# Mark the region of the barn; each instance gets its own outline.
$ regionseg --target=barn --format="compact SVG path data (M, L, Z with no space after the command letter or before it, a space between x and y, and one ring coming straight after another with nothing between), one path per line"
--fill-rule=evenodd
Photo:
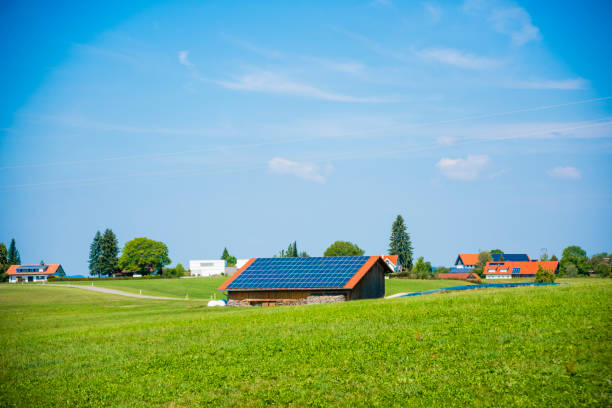
M298 304L307 304L383 297L385 292L384 274L394 272L381 256L354 256L352 257L315 257L293 258L252 258L220 287L219 290L228 292L228 305L257 305L266 306Z

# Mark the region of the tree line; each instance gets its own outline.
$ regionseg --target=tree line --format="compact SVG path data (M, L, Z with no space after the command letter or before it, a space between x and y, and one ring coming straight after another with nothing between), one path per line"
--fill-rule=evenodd
M4 282L8 281L8 277L7 272L8 268L12 265L21 265L21 260L19 252L17 249L15 239L12 237L8 250L5 244L0 242L0 282Z

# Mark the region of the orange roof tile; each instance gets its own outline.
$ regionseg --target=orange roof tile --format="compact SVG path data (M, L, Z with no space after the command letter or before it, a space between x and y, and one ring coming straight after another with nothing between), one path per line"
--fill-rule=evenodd
M509 261L507 262L488 262L484 269L484 274L488 274L492 275L497 274L512 274L512 270L515 268L520 268L520 272L512 275L535 275L537 272L539 264L545 269L554 272L558 269L559 261L531 261L513 262ZM506 272L500 272L501 269L506 269ZM494 269L494 272L489 272L490 269Z
M479 279L479 277L477 274L470 272L466 272L468 273L439 273L437 274L438 278L443 279Z
M479 254L459 254L459 258L460 258L464 265L475 265L479 262L478 261Z
M10 265L7 271L7 275L11 276L16 275L20 276L23 275L51 275L56 273L60 266L60 264L44 264L47 266L47 270L44 272L22 272L18 273L16 268L23 266L31 266L33 267L40 266L40 264L25 264L21 265Z

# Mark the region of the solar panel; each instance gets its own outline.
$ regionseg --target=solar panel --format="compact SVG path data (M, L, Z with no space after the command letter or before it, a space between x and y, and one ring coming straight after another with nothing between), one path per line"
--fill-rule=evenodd
M319 257L297 258L257 258L253 263L228 285L226 289L279 289L283 288L292 289L317 288L315 289L338 288L343 287L365 263L370 258L367 256L353 257Z
M504 261L521 262L527 262L529 261L529 257L525 254L503 254ZM492 258L496 262L500 261L501 255L502 254L491 254Z
M520 273L521 268L513 268L512 273Z

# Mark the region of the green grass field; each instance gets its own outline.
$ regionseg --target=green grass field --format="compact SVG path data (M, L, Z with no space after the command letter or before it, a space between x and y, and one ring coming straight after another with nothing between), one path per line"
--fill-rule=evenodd
M228 278L224 277L207 277L205 278L177 279L150 279L128 280L101 280L93 283L95 286L113 289L137 294L141 293L144 295L183 298L187 295L191 299L203 299L207 300L214 296L218 299L224 297L224 293L216 290ZM59 284L91 285L93 282L84 281L64 281Z
M583 279L566 286L483 290L387 300L382 299L310 306L259 308L208 308L199 302L136 299L45 285L0 285L0 365L0 406L123 406L127 407L170 406L418 406L509 405L532 406L610 406L612 371L611 323L612 297L611 280Z
M179 279L119 280L113 281L102 280L94 283L95 286L119 290L131 293L141 293L145 295L184 298L187 294L190 299L200 299L207 300L214 296L218 299L224 297L224 293L216 290L228 278L220 277L209 277L207 278ZM386 281L386 296L404 292L412 292L444 287L461 285L467 283L463 281L449 280L426 280L404 279L390 279ZM65 281L60 284L91 285L91 282L83 281Z

